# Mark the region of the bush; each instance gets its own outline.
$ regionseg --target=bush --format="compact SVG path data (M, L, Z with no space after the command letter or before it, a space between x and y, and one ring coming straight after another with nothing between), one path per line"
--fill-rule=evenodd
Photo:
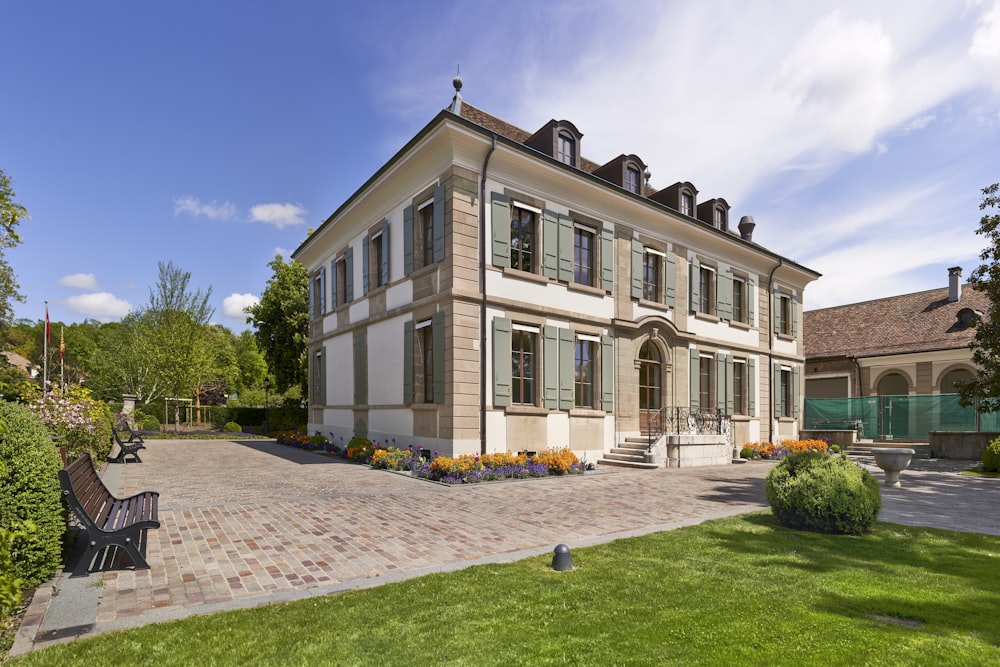
M4 618L17 607L21 599L21 590L25 584L24 579L14 576L14 563L11 553L12 548L16 540L28 538L34 530L34 526L30 523L25 526L14 525L9 529L5 527L0 527L0 627L2 627Z
M374 452L374 448L372 442L367 438L356 436L349 441L347 448L347 458L353 461L364 462L368 462L371 458Z
M19 404L0 402L0 529L14 530L16 526L34 525L35 530L31 534L14 540L10 551L13 563L13 571L7 574L24 580L27 586L37 585L51 577L61 563L62 539L66 530L66 518L57 473L61 466L59 454L40 419L28 408Z
M755 458L755 450L750 446L744 446L740 451L740 458L745 459L751 459Z
M984 472L1000 472L1000 436L988 443L987 447L985 448L982 461Z
M63 391L50 391L31 401L28 405L38 416L51 434L62 438L61 445L65 446L70 460L77 458L87 450L96 461L104 460L110 452L112 417L107 405L92 398L90 390L76 385L70 385Z
M239 424L230 421L225 424L222 430L227 433L242 433L242 428Z
M161 429L161 423L155 415L137 412L135 418L136 422L142 430L153 431L157 431Z
M868 531L877 519L882 504L878 483L871 474L842 456L832 456L816 451L804 451L789 455L768 474L766 481L766 496L774 514L781 524L790 528L815 532L859 535Z

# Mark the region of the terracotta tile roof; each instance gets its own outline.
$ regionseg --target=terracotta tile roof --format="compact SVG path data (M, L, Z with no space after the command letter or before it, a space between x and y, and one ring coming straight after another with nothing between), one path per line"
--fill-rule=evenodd
M522 144L533 134L515 126L463 101L461 109L461 117L509 139ZM581 156L580 161L580 169L585 172L592 173L602 166Z
M948 287L859 303L805 312L803 320L804 350L807 359L849 356L863 357L968 347L975 335L975 328L962 326L957 319L958 312L965 307L985 313L989 310L989 300L986 295L964 284L960 301L948 303Z

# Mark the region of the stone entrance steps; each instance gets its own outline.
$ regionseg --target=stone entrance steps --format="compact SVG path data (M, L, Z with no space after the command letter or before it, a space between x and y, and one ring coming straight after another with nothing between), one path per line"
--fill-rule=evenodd
M655 463L646 463L645 456L648 446L648 439L644 437L628 437L597 461L598 464L636 469L656 469L660 467Z
M929 459L931 451L929 443L883 442L859 442L848 448L845 452L850 456L872 456L871 448L906 448L913 449L915 453L913 458L918 459Z

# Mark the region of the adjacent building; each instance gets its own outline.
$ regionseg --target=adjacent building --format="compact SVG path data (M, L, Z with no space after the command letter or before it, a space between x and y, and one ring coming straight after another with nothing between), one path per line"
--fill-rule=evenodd
M376 440L453 454L568 447L592 462L628 436L693 430L700 414L724 415L724 435L731 443L796 437L803 384L802 292L819 274L752 242L753 219L732 225L729 205L723 198L701 198L695 185L683 181L655 191L646 164L635 154L620 154L601 165L583 158L583 133L569 120L550 120L534 132L524 131L464 102L457 91L454 100L344 202L292 255L311 272L309 429L345 438L361 432Z

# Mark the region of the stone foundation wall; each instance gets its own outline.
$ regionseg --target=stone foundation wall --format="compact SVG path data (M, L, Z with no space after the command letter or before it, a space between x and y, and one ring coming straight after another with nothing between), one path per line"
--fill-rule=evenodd
M930 448L936 458L946 459L981 460L987 444L1000 434L995 432L930 432L929 437Z

